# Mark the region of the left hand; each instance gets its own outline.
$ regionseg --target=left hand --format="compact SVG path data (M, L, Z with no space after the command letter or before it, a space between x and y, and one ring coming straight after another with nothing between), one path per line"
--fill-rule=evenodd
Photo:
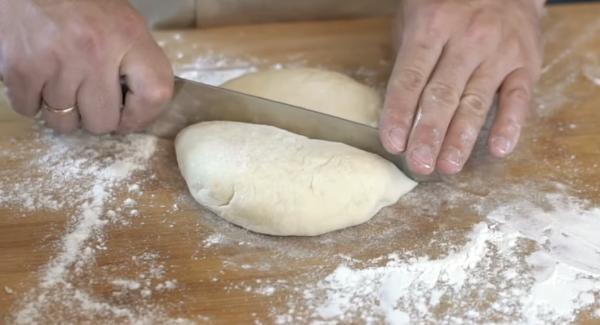
M395 154L405 153L409 167L417 174L430 174L437 168L441 173L452 174L460 172L471 153L497 92L499 92L499 107L488 141L490 151L494 156L503 157L513 152L528 112L534 84L538 78L541 62L540 22L543 5L542 0L403 0L398 23L400 38L400 46L388 88L380 125L381 140L388 151Z

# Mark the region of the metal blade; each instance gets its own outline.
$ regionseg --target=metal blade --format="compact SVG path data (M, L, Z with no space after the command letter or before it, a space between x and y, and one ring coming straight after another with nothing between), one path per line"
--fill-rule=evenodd
M148 129L149 133L163 137L174 138L179 131L189 125L203 121L213 121L218 120L243 122L275 126L311 138L344 143L357 148L379 155L392 162L410 177L418 181L440 181L438 174L427 176L413 175L407 167L404 157L390 154L386 151L380 142L378 132L376 128L319 112L229 90L179 78L175 80L175 95L168 113Z

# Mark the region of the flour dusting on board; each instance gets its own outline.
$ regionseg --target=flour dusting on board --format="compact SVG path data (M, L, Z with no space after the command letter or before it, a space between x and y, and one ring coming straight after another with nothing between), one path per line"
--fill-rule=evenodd
M61 233L48 263L39 270L37 287L25 294L14 286L3 286L3 292L17 302L10 320L17 323L68 323L78 321L146 324L159 323L191 323L188 319L172 318L178 309L152 300L161 293L177 292L187 281L210 282L226 298L230 292L237 299L261 300L262 306L273 306L267 314L251 313L257 323L302 324L365 323L369 324L446 323L565 323L577 321L580 313L600 319L600 203L577 199L560 184L545 191L531 184L498 185L490 194L481 190L483 184L494 183L487 174L475 176L472 184L423 184L393 207L363 226L309 239L266 237L250 233L204 213L184 199L164 205L165 222L177 227L177 212L198 211L197 217L198 251L189 257L201 268L206 258L217 256L222 264L206 279L192 276L181 279L170 278L165 258L153 250L133 255L117 276L95 264L111 248L108 228L117 225L127 227L144 212L141 199L149 188L134 175L148 173L148 161L157 148L156 138L142 135L94 138L80 134L72 137L58 137L47 131L35 130L41 134L34 142L13 140L15 150L0 150L0 158L28 166L30 173L19 175L12 169L0 169L0 208L8 206L20 212L15 218L34 218L40 213L68 213L67 229ZM590 26L590 32L573 38L570 45L544 67L545 91L536 98L539 117L549 117L577 96L586 97L589 91L573 92L572 86L582 76L596 92L600 83L599 59L596 53L580 58L573 49L591 39L600 28L600 21ZM200 56L173 52L176 73L183 77L216 85L234 77L263 68L280 68L284 65L255 58L235 58L209 51ZM577 168L577 157L568 153L566 162L553 168L568 171ZM351 73L365 79L378 79L376 71L360 69ZM579 122L556 126L558 131L567 132L583 127ZM97 295L98 280L110 289L106 296ZM549 71L562 67L555 79L548 79ZM235 279L225 277L231 270L240 276ZM470 210L445 212L469 205ZM450 215L460 215L461 221L450 220ZM195 315L203 323L212 320ZM486 164L485 172L495 168Z
M95 137L80 133L70 136L56 136L46 130L42 130L36 140L26 143L21 143L17 150L5 154L17 161L27 157L26 153L35 153L36 158L23 164L32 172L24 175L15 174L8 170L0 174L1 206L19 206L25 213L31 211L51 211L59 209L71 211L66 232L58 242L57 252L39 274L39 284L27 294L17 306L12 322L19 324L58 322L71 322L74 316L78 319L137 322L168 320L161 308L148 303L139 304L137 310L113 304L91 294L78 278L85 277L87 273L94 270L94 263L97 253L106 250L103 228L121 221L129 216L136 203L129 197L117 211L107 209L107 205L114 201L116 192L127 191L133 195L139 192L140 184L130 182L132 174L145 170L147 162L155 152L156 138L143 135L131 135L124 137ZM150 272L140 281L117 279L112 281L116 296L124 290L139 291L141 297L148 296L155 290L171 290L177 287L177 280L165 280L161 265L149 264L147 255L141 267L148 266Z
M434 258L427 256L414 256L411 252L393 253L366 261L352 258L342 262L338 267L316 283L297 283L293 290L302 294L288 300L286 312L274 310L275 319L281 324L292 322L333 321L400 324L419 323L479 323L492 321L503 323L562 323L575 321L578 312L596 310L600 305L600 207L590 207L584 202L564 194L546 194L542 201L550 205L545 207L534 204L527 197L509 202L486 211L485 202L477 206L488 216L485 220L476 224L468 235L465 245L448 248L447 255ZM284 292L289 289L289 284L278 288Z

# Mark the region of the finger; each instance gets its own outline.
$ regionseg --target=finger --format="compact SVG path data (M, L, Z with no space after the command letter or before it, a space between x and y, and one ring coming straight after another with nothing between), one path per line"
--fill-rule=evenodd
M446 39L433 40L418 36L415 38L406 40L399 50L388 85L379 127L382 144L390 153L397 154L404 152L413 121L419 98L442 52Z
M121 64L121 74L126 76L129 91L126 96L126 100L119 125L119 132L129 132L141 130L158 117L165 110L173 92L174 81L170 63L158 45L153 40L149 39L134 48L124 58Z
M116 131L119 123L121 104L121 93L119 79L118 66L98 69L99 74L89 74L87 79L84 80L78 93L77 99L78 107L81 117L81 123L86 130L93 134L104 134Z
M57 109L67 109L76 106L78 88L81 82L75 73L62 70L47 82L42 91L43 100L49 107ZM79 114L76 109L65 113L59 113L44 109L42 115L47 124L47 126L61 133L68 133L76 130L79 126Z
M482 65L475 72L469 81L464 91L457 110L448 129L437 163L437 167L442 173L449 174L454 174L460 172L470 155L477 140L478 135L486 120L488 114L493 103L494 97L505 75L502 71L502 65L498 65L493 67Z
M528 71L524 68L519 68L507 76L501 87L499 95L499 103L498 112L490 133L488 144L490 152L497 157L504 157L512 153L517 143L520 136L521 129L529 113L530 105L533 89L534 79Z
M418 116L414 124L407 147L407 162L410 169L419 174L429 174L434 171L436 161L448 127L457 108L467 82L475 70L481 62L481 53L476 51L471 55L466 55L465 46L458 45L448 47L440 60L431 80L424 89L420 102Z
M11 105L16 112L27 117L33 117L37 115L40 109L44 76L37 76L40 78L29 78L25 72L21 73L15 66L4 74L4 84L6 88L6 93Z

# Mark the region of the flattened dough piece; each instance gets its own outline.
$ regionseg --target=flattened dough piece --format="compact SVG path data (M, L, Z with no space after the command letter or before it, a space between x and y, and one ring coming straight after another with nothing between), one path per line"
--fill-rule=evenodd
M380 110L382 105L380 96L374 89L362 84L347 76L338 72L307 68L296 68L292 69L268 70L247 74L222 84L223 87L241 92L314 110L344 118L357 122L373 126L377 125Z
M400 197L414 188L417 184L409 179L390 162L376 155L339 143L311 139L270 126L232 122L202 122L184 129L176 139L177 157L180 169L194 198L201 204L223 218L235 224L256 232L273 235L313 236L366 222L382 208L397 201Z

